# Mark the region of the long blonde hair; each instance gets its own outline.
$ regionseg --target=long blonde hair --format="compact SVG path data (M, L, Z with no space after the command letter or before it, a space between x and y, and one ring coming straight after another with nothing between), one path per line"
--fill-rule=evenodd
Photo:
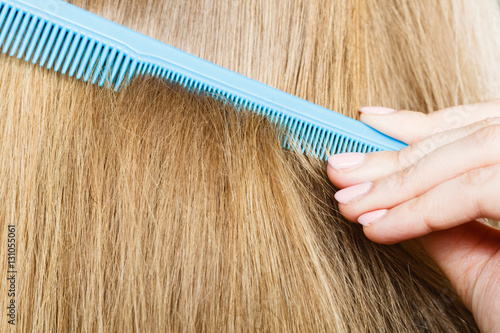
M372 243L363 236L362 229L339 216L323 162L281 148L280 130L261 117L157 79L138 78L117 94L1 55L0 62L0 147L0 222L0 265L7 267L8 225L16 225L16 324L19 331L355 331L478 331L471 315L458 298L441 272L413 242L388 246ZM365 104L381 104L427 112L451 105L479 101L495 95L495 34L498 12L495 1L472 5L465 1L445 0L421 2L393 1L193 1L161 2L80 0L71 2L224 66L324 106L354 117L356 108ZM0 293L5 296L10 285L3 279ZM1 327L9 327L4 314Z

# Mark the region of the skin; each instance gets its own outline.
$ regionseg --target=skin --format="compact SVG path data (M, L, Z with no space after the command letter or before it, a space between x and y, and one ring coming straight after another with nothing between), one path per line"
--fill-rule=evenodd
M362 222L365 235L375 242L389 244L416 238L447 276L466 305L472 312L482 332L500 332L500 231L477 220L484 217L500 221L500 99L490 102L454 107L427 114L402 110L384 114L375 114L369 108L361 109L361 120L374 128L406 143L408 147L398 152L378 152L355 156L360 162L345 169L339 167L339 158L331 157L327 170L330 180L341 190L355 185L370 182L369 190L347 202L342 194L338 192L339 210L351 222ZM379 218L372 221L364 214L380 210Z

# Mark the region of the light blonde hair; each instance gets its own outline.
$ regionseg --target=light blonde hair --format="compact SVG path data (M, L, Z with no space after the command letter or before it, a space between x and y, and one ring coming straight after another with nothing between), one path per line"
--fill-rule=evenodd
M440 271L413 242L387 246L372 243L364 237L360 227L344 220L337 212L333 188L326 178L323 162L281 148L280 131L265 119L158 79L139 78L117 94L2 56L0 60L0 119L0 181L1 252L7 251L7 224L17 225L17 329L21 331L356 331L414 331L451 332L478 331L472 318ZM352 116L361 104L378 104L429 111L451 105L482 100L494 93L494 39L488 37L494 28L481 13L493 9L494 2L474 6L461 1L444 0L415 4L404 1L272 2L121 2L81 1L73 3L301 97ZM7 255L0 256L1 267L7 266ZM6 280L2 280L0 293L6 295ZM4 314L0 325L8 328Z

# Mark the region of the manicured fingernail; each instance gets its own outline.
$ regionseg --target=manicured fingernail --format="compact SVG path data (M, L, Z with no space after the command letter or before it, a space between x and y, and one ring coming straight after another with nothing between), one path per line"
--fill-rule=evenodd
M361 153L345 153L329 156L328 162L332 167L338 171L343 171L352 170L360 166L365 160L365 154Z
M361 112L367 114L374 114L383 115L392 113L398 111L396 110L391 108L372 106L368 106L370 107L362 107L358 110Z
M365 226L370 225L377 222L383 218L386 214L388 211L388 209L380 209L382 210L377 210L363 214L364 215L359 216L358 221L360 224Z
M346 204L356 200L358 200L365 196L371 189L373 185L371 182L367 182L360 184L349 187L336 192L334 196L337 201L341 203Z

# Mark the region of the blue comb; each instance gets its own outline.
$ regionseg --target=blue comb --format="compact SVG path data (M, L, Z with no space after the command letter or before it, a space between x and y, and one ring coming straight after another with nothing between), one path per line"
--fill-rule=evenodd
M146 75L161 77L196 91L202 91L227 100L238 106L266 116L274 123L286 129L287 137L283 145L289 147L291 141L297 143L302 150L320 159L325 159L331 154L350 152L370 152L382 150L399 150L407 145L387 136L360 122L271 87L201 59L69 4L59 0L0 0L0 45L2 52L64 74L101 86L105 85L116 90L135 76Z

